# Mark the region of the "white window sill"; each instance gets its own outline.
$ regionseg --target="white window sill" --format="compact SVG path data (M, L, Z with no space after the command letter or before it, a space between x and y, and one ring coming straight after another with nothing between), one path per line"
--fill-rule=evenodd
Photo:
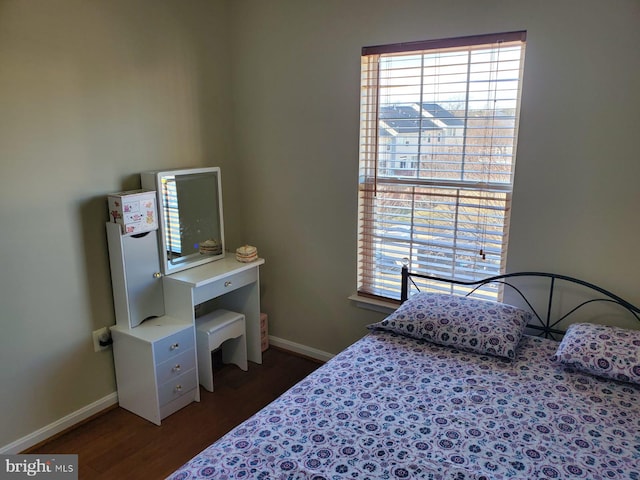
M357 307L380 312L389 314L396 310L399 306L398 304L394 303L363 296L359 296L357 293L352 295L347 298L356 303Z

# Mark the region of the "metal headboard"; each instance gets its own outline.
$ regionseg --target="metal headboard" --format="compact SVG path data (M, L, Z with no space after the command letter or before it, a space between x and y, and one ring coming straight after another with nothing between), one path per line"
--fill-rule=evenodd
M509 287L519 295L527 305L540 324L529 324L528 327L538 331L538 335L547 338L555 338L555 335L562 335L566 333L557 326L570 315L586 305L596 302L607 302L619 305L630 313L640 322L640 308L632 304L612 293L598 286L582 280L559 274L540 272L517 272L494 276L475 281L462 281L409 272L408 267L403 265L401 273L401 303L408 300L410 283L419 291L418 285L414 282L413 278L420 278L457 285L473 287L471 291L466 294L466 296L473 294L478 288L488 284L501 284ZM553 321L551 313L555 288L557 279L592 289L602 295L601 297L590 299L578 304L558 318ZM550 279L548 298L544 318L539 314L519 288L507 280L518 277L537 277Z

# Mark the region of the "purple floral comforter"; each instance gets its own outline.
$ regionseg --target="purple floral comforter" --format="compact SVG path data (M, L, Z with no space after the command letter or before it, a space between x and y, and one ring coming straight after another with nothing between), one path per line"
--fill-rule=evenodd
M371 332L173 473L170 479L392 479L415 478L447 480L490 479L640 479L640 386L608 380L562 367L550 361L559 344L553 341L523 336L513 361L456 350L385 332Z

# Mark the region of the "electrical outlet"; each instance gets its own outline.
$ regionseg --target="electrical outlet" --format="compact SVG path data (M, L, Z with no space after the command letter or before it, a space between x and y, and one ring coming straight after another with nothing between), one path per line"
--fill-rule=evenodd
M93 337L93 344L95 352L101 351L110 348L111 340L111 335L109 330L107 327L103 327L103 328L93 331L92 335ZM100 342L107 343L105 346L101 345Z

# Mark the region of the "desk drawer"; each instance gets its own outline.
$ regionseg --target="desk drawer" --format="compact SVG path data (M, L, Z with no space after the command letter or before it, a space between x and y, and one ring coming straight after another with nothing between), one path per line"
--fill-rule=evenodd
M183 351L183 352L159 364L156 369L157 381L158 385L161 385L172 379L177 377L183 373L187 372L195 367L195 362L196 354L194 349Z
M196 370L192 369L165 383L159 386L158 391L158 400L160 406L164 405L173 400L183 395L197 387L197 381Z
M154 343L153 348L154 352L155 364L158 365L163 362L178 355L187 350L194 349L195 347L193 328L188 328L162 339Z
M193 293L193 303L196 305L217 297L257 281L257 268L253 268L225 277L224 278L200 287L194 288Z
M160 418L163 419L182 408L190 404L191 402L196 401L198 389L194 389L187 392L181 396L165 404L160 406Z

